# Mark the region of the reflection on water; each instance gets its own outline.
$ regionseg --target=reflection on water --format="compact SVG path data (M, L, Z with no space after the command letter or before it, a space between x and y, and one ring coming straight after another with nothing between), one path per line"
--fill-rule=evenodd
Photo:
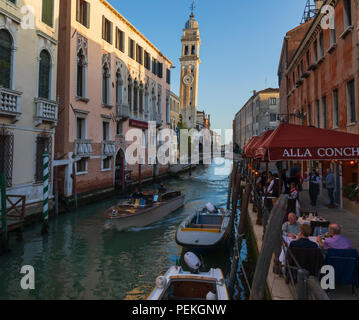
M186 195L184 207L155 224L144 228L134 228L125 232L105 229L104 210L117 203L116 197L58 217L50 221L50 235L46 237L40 236L41 224L26 229L23 242L16 242L12 235L10 243L12 251L9 255L0 257L0 299L145 299L153 287L156 277L163 273L181 257L182 249L175 242L175 233L177 227L183 219L195 210L209 202L216 204L225 205L227 196L228 176L232 163L227 160L220 165L201 166L194 170L191 177L186 173L178 177L164 181L168 188L180 190ZM20 270L22 265L32 265L35 269L35 290L25 291L20 288ZM228 277L230 267L228 253L222 252L205 258L206 267L221 267ZM149 185L147 189L156 188L158 185Z

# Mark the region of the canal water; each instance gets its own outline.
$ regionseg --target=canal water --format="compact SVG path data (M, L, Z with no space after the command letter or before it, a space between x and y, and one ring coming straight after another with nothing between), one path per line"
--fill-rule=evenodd
M50 235L45 237L40 236L41 224L25 228L23 242L17 242L12 234L10 241L11 254L0 257L0 299L145 299L154 286L156 277L162 274L178 261L183 264L183 249L175 243L175 231L182 220L198 208L202 207L208 202L225 207L227 197L228 179L232 162L228 160L216 159L218 164L197 167L191 174L183 173L179 177L163 180L167 188L179 190L185 194L185 206L157 223L146 228L137 228L122 232L105 229L104 210L116 203L118 199L114 198L84 207L50 220ZM230 269L230 255L225 251L204 258L206 268L221 267L228 280ZM25 265L32 265L35 270L35 290L22 290L20 284L21 279L20 268ZM244 291L236 290L237 298L244 299ZM156 189L158 185L147 185L145 189ZM247 254L244 247L243 255Z

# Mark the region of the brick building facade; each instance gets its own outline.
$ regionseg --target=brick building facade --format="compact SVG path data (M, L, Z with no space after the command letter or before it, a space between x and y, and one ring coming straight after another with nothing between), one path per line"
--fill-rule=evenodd
M328 0L324 4L334 8L332 20L326 20L330 17L325 15L325 10L319 8L317 15L305 24L287 33L296 39L291 43L296 47L294 53L292 48L288 51L288 55L284 58L283 49L278 72L281 96L281 112L288 115L286 120L293 123L359 134L359 36L359 3L355 0ZM359 183L358 164L354 162L328 163L305 163L304 174L309 167L317 166L323 171L330 166L336 171L338 179L342 165L343 174L343 185L352 182ZM326 21L331 21L333 28L323 28ZM292 40L285 39L283 47ZM302 39L296 46L298 38Z

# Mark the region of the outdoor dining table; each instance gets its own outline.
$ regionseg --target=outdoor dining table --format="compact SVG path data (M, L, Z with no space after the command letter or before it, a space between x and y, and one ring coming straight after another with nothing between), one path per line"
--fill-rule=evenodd
M305 218L301 217L297 219L300 224L309 224L311 228L312 232L312 236L314 234L315 230L316 227L327 228L329 227L330 223L331 222L325 219L326 218L318 217L308 217L304 219Z

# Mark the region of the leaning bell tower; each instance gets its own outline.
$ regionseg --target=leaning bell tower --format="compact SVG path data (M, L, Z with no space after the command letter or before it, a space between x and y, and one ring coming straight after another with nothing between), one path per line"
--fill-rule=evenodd
M181 39L182 45L182 52L180 60L181 64L180 94L181 102L181 112L183 120L189 128L195 128L196 124L197 103L198 91L198 82L199 66L201 62L199 56L200 44L201 46L200 34L198 22L194 19L194 3L192 3L190 17L188 21L187 21L183 30L183 35Z

